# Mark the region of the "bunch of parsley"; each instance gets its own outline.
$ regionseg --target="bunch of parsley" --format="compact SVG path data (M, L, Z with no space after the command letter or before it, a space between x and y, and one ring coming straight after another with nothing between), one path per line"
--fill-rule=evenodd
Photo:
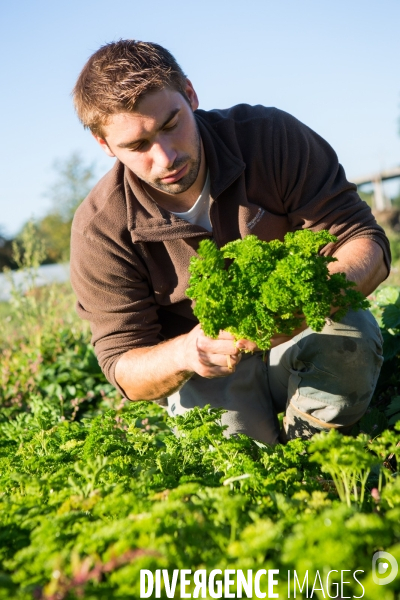
M210 239L200 242L198 253L199 257L192 257L189 269L191 275L186 293L195 303L194 313L199 320L206 335L215 339L221 330L229 331L237 339L244 338L255 342L261 350L268 350L274 333L290 334L306 320L308 326L317 331L321 331L333 307L338 308L332 318L339 321L350 308L355 310L368 308L369 304L361 293L353 289L354 283L347 280L344 273L329 274L328 265L337 258L319 255L318 250L323 246L338 239L327 231L312 232L308 229L286 234L284 241L263 242L253 235L229 243L220 249Z

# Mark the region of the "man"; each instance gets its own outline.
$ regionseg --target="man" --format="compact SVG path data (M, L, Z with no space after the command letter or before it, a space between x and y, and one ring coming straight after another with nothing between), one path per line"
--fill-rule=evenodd
M382 360L381 337L376 323L368 312L349 313L340 323L329 322L319 335L304 327L292 336L276 336L266 364L254 344L242 339L236 345L228 332L221 332L217 340L207 339L194 317L190 300L185 296L189 261L203 238L212 237L220 247L229 241L254 233L263 240L282 239L286 232L303 228L328 229L339 238L320 251L339 260L330 265L330 272L345 272L366 296L388 275L390 256L388 241L365 203L357 196L355 186L348 182L333 150L325 141L293 117L276 109L240 105L224 111L201 111L195 90L169 52L156 44L125 40L103 46L90 58L79 77L74 90L75 108L84 126L88 128L107 155L118 158L113 168L97 185L75 214L72 232L71 279L78 298L78 313L92 324L93 342L101 367L109 380L130 400L155 400L167 397L171 415L208 403L228 409L223 418L230 434L242 432L269 443L278 442L279 430L276 413L286 409L284 438L308 435L334 427L346 432L365 413L373 393Z

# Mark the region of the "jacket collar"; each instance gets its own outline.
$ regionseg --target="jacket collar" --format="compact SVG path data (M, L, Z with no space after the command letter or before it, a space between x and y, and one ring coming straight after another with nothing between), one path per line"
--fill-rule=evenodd
M198 110L194 113L198 124L204 147L208 167L210 171L210 177L211 183L210 188L211 198L216 199L243 173L246 166L244 162L232 152L207 121L207 112ZM233 139L234 144L231 145L236 145L236 139Z
M190 237L211 236L208 232L201 227L183 220L159 206L144 190L139 179L125 166L124 171L124 184L127 207L127 216L128 226L133 242L154 242L171 240ZM207 111L195 111L194 115L198 124L210 173L210 191L213 202L243 173L246 164L230 150L207 121Z

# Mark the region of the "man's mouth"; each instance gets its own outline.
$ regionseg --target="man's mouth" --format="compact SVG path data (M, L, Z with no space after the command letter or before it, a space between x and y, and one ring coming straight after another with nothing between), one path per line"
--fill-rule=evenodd
M165 177L161 178L160 181L165 184L172 183L173 183L177 181L183 177L186 173L188 168L188 163L185 165L179 170L174 173L170 174Z

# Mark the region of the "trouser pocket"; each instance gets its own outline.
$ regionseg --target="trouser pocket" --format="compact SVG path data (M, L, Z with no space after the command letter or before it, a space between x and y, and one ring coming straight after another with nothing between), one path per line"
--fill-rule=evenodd
M336 428L343 432L349 431L353 425L361 419L370 404L383 360L382 353L382 340L378 325L369 311L349 312L340 323L333 323L325 327L321 333L310 332L297 341L296 347L292 352L292 361L288 383L288 400L284 425L287 438L300 437L306 438L318 431Z

